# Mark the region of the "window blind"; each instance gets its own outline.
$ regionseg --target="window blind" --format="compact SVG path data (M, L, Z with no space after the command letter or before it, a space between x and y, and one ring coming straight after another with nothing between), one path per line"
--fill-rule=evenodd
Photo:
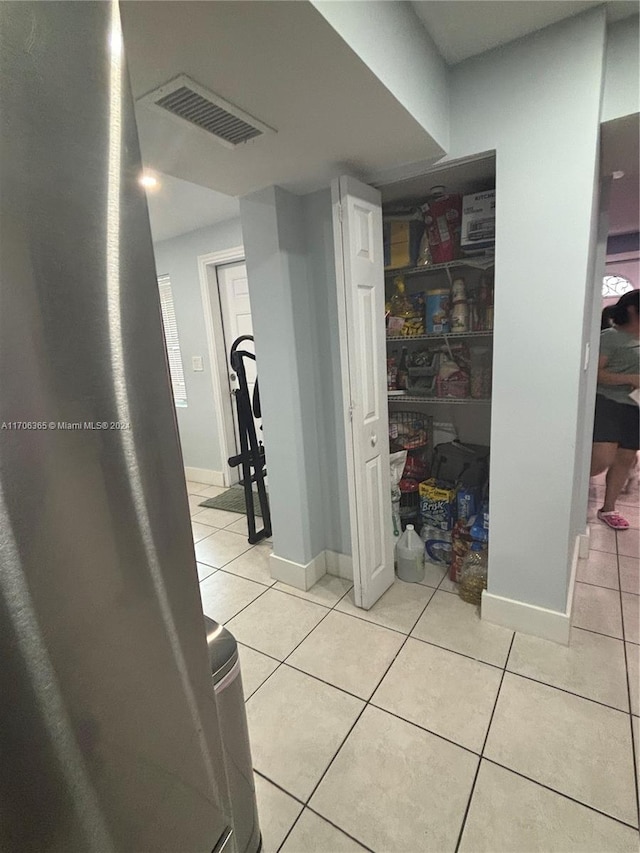
M175 404L176 406L187 407L187 398L182 357L180 348L171 283L169 275L158 277L158 283L165 340L170 374Z

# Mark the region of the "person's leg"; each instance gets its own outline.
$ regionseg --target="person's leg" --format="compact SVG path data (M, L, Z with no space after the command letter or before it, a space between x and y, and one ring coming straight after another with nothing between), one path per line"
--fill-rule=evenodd
M618 449L618 444L611 442L594 442L592 448L591 468L590 475L592 477L602 473L613 465L615 460Z
M614 460L607 473L606 482L605 500L601 511L605 513L615 511L616 502L632 467L636 458L636 452L633 450L618 448Z
M636 452L636 457L622 490L622 494L631 494L635 490L637 491L640 480L640 468L638 459L638 455Z
M620 472L612 472L612 499L614 503L629 481L629 477L637 476L637 467L638 450L640 442L640 408L636 405L621 405L618 413L619 433L619 448L614 465ZM618 479L623 478L621 483L618 488ZM616 487L618 491L616 495L615 491Z

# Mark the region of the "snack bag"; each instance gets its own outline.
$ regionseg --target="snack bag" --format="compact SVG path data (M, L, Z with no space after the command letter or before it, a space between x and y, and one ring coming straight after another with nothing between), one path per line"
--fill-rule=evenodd
M438 264L454 260L459 255L460 247L462 203L462 196L455 194L443 194L435 197L423 207L425 222L433 263Z

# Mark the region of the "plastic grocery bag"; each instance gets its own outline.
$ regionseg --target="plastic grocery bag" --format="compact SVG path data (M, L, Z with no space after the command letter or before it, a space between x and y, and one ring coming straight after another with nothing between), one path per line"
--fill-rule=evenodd
M400 505L401 493L399 488L399 484L405 467L407 456L407 451L403 450L390 454L390 473L391 489L392 511L392 521L394 537L399 537L402 532L400 516Z

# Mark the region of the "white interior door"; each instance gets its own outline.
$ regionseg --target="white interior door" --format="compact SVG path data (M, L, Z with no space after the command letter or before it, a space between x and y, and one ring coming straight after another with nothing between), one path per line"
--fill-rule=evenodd
M344 394L355 604L368 610L394 581L394 571L390 487L384 308L384 275L382 221L380 195L375 189L344 176L332 184L342 369Z
M253 335L253 328L246 267L245 262L217 267L217 275L225 344L227 373L230 393L233 397L239 386L237 375L232 371L229 361L229 354L233 342L242 335ZM257 376L256 362L246 358L244 362L251 401ZM234 401L233 406L234 427L237 453L240 449L236 407ZM257 439L261 441L261 423L258 418L255 422ZM247 342L244 346L249 351L254 352L253 343Z

